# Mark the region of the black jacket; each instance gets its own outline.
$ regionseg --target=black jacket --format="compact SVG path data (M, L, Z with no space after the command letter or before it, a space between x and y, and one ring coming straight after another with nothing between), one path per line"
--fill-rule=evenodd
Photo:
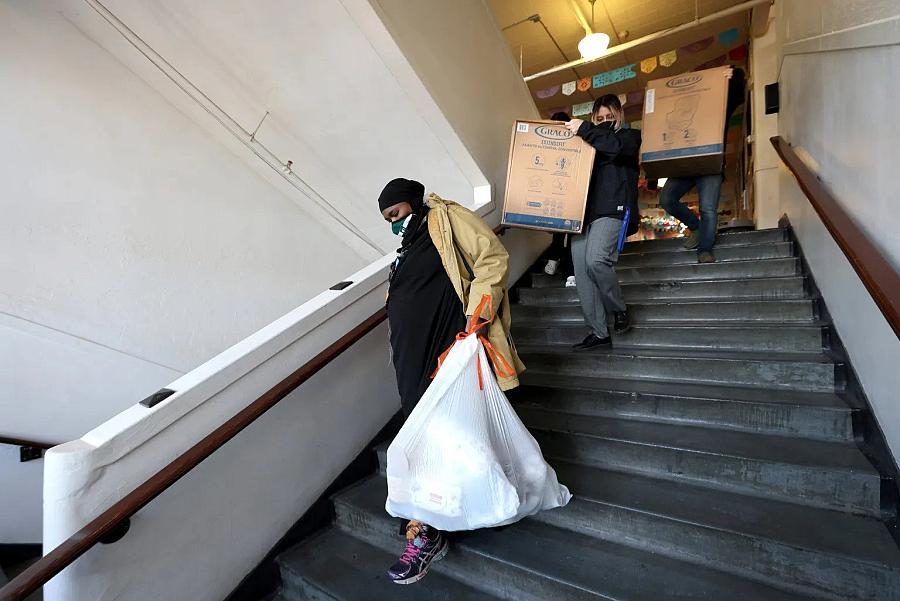
M637 202L639 169L639 151L641 143L640 130L625 128L615 131L606 124L596 125L585 121L576 133L595 149L595 158L588 193L588 199L585 216L585 223L589 224L600 217L611 217L623 219L626 205L632 209L628 229L629 236L638 229L640 218Z

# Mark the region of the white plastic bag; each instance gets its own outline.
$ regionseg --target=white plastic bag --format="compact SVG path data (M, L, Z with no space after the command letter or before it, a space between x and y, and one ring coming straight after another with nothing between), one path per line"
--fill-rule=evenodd
M418 520L444 531L469 530L512 523L541 510L564 506L572 498L568 489L558 483L556 473L544 460L538 444L524 426L501 390L491 370L480 337L473 333L457 341L445 358L435 378L388 449L387 456L388 497L385 510L392 516Z

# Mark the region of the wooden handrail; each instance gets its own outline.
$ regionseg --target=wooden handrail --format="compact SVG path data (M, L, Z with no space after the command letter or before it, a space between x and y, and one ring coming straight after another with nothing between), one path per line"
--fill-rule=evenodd
M386 310L382 308L276 385L124 497L13 579L0 590L0 601L22 601L109 534L258 418L327 365L356 342L384 321L387 316Z
M829 232L848 259L896 335L900 338L900 275L849 214L836 200L811 169L803 162L789 143L779 135L769 139L779 156L796 178L799 185Z
M61 443L52 443L23 439L1 435L0 436L0 444L24 447L31 447L46 450L56 446Z

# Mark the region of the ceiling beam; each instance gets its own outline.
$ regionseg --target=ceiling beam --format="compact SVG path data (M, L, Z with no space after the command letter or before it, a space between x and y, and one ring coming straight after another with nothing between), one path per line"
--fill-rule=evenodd
M568 62L534 74L523 77L526 82L561 71L605 59L647 43L673 34L678 33L736 14L749 10L762 5L770 5L774 0L749 0L742 3L681 25L656 32L631 41L616 45L608 50L603 56L593 59L580 59Z

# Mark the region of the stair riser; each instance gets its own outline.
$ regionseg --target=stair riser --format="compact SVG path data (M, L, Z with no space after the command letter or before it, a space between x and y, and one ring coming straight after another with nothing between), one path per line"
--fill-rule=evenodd
M287 601L345 601L323 591L318 587L288 570L281 570L282 582L282 591L280 599Z
M725 280L794 276L799 275L799 258L784 258L764 261L679 265L661 267L617 268L616 272L620 283L645 282L679 282L703 280ZM564 279L560 276L550 276L543 274L532 274L532 288L558 288L564 286Z
M705 324L740 321L745 322L785 323L808 322L816 319L812 300L794 301L682 303L632 304L628 309L634 324L694 321ZM568 306L514 305L512 309L513 324L532 324L555 325L581 324L585 321L579 304Z
M720 234L716 238L715 247L720 249L724 247L737 245L762 244L784 242L788 240L786 231L778 229ZM685 238L668 238L659 240L636 241L627 243L624 250L625 253L639 253L681 250L684 246Z
M626 302L654 301L721 300L766 300L801 299L806 295L805 282L801 276L793 278L770 280L766 279L727 281L695 282L662 282L647 284L626 283L621 287ZM576 287L570 288L519 288L518 293L520 303L530 305L573 303L579 303Z
M684 327L635 327L630 331L623 334L613 334L615 345L621 347L647 347L707 350L797 352L821 352L823 348L822 330L818 328L782 326L778 328L706 328ZM587 329L575 327L519 327L512 330L517 344L556 345L571 345L581 341L587 333Z
M742 246L725 246L714 251L718 262L786 258L793 256L793 249L790 241L770 244ZM619 259L618 266L623 267L646 267L689 264L697 264L697 252L692 250L674 250L665 252L651 252L622 254Z
M740 493L769 497L813 506L842 510L876 517L880 516L880 482L878 478L848 471L827 471L809 467L662 447L596 437L538 430L543 425L526 413L522 416L540 444L545 456L601 468L661 478L680 480Z
M720 384L734 386L759 386L773 388L830 392L835 390L835 364L797 361L739 361L708 358L674 357L639 357L624 355L610 355L602 351L590 353L521 353L524 363L534 372L567 375L615 378L662 380L677 382Z
M852 442L853 436L851 412L785 404L719 400L643 394L614 391L595 391L535 388L526 386L513 394L516 406L531 406L579 415L701 426L767 434L799 436L831 441Z
M564 511L549 511L538 514L536 519L559 527L683 560L694 562L741 576L757 579L775 586L784 586L787 582L799 593L813 593L838 601L857 599L896 599L897 595L885 597L885 591L899 591L898 575L890 570L845 557L818 553L769 540L702 526L603 503L597 503L575 498ZM577 496L578 490L577 482L566 481Z
M433 564L431 569L500 598L509 600L544 601L550 599L568 601L590 601L603 598L546 578L536 578L519 568L491 559L471 550L463 544L454 544L447 556L442 560ZM376 515L356 507L336 501L335 505L337 526L347 533L384 550L401 554L404 540L398 535L399 521L383 512Z

